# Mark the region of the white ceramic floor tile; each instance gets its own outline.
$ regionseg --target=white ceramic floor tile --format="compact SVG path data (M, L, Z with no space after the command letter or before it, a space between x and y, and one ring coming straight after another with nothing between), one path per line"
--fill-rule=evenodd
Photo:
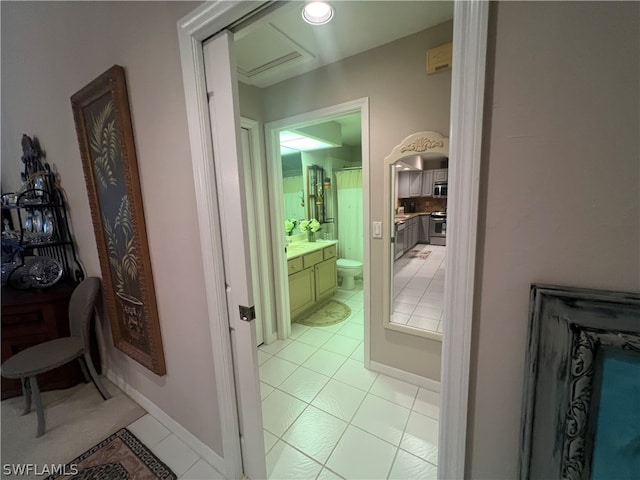
M442 313L442 310L438 308L434 308L427 306L422 305L418 305L413 311L413 315L429 318L437 319L439 320Z
M347 423L323 411L310 405L298 418L285 434L283 438L286 442L300 450L305 454L317 461L324 464L333 450L347 426Z
M262 400L264 400L268 395L274 391L274 387L271 386L263 382L260 382L261 401Z
M170 435L171 432L152 416L150 414L146 414L128 426L127 427L131 432L149 448L153 448L155 446L161 441Z
M345 324L343 328L341 328L336 334L344 336L351 338L362 341L364 336L364 327L362 324L354 323L350 323Z
M326 464L330 469L347 479L386 479L389 471L397 448L384 441L353 426L349 426Z
M397 404L410 409L412 406L415 398L418 391L418 387L409 383L380 374L369 392Z
M267 353L263 351L258 348L258 361L259 365L261 365L266 362L266 361L272 357L272 355Z
M412 315L408 321L407 325L426 330L435 332L439 323L439 319L428 318L415 315Z
M282 382L298 368L298 365L276 357L273 357L259 367L259 374L260 380L275 387L279 386Z
M280 440L266 456L267 472L268 479L281 480L287 479L300 480L311 480L315 479L322 468L322 466L294 448Z
M439 414L440 394L435 392L420 388L414 405L412 410L435 419L439 419Z
M264 438L265 450L265 454L268 453L278 440L278 437L277 437L266 430L263 429Z
M292 341L288 339L283 340L279 339L269 344L262 344L257 348L262 351L271 355L274 355L288 345Z
M342 478L330 470L324 467L317 478L317 480L341 480Z
M327 376L332 376L346 360L346 357L321 349L320 349L311 356L302 366Z
M204 460L200 459L179 479L182 480L225 480L223 475L216 470Z
M364 310L363 310L356 312L352 312L352 314L347 320L349 323L363 325L364 323Z
M406 303L398 302L394 302L394 312L408 314L412 314L416 306L417 305L404 304Z
M438 446L438 421L434 419L413 411L410 416L403 438L399 447L437 466Z
M416 296L420 297L424 292L423 288L419 288L405 287L402 291L401 293L413 296Z
M437 480L437 467L409 453L399 449L388 480Z
M336 334L323 345L321 349L328 351L347 357L351 355L355 349L360 343L360 341L355 339Z
M290 338L295 339L299 338L299 336L311 328L308 326L293 322L291 326Z
M335 380L330 380L311 403L314 406L345 421L350 421L355 413L366 393L359 389Z
M378 374L365 368L362 363L352 359L348 359L333 376L333 378L347 384L366 391L369 389L375 380Z
M356 426L394 445L398 446L402 438L406 422L411 410L374 395L367 395L358 410L351 423Z
M344 325L345 319L343 322L339 322L339 323L327 326L323 326L315 327L313 328L328 333L335 333L341 329Z
M343 302L351 308L352 312L356 312L362 310L363 308L363 300L359 300L351 298L343 301Z
M307 403L311 402L313 399L329 380L329 377L304 367L300 367L279 386L279 389L284 391Z
M422 297L419 295L412 295L404 293L404 289L403 293L399 294L395 299L396 301L412 305L417 305Z
M356 360L360 362L364 362L364 342L362 342L354 351L351 355L350 358Z
M300 365L306 361L318 348L298 341L293 341L288 345L276 354L276 357L281 358L290 362Z
M171 434L151 449L178 477L187 472L200 459L196 453L174 434Z
M296 339L297 341L302 342L311 346L320 347L328 340L334 335L334 333L322 330L318 328L311 328L311 327Z
M263 422L263 426L271 433L279 437L288 429L307 406L307 404L292 396L278 390L276 390L262 402Z
M412 315L404 313L394 311L392 314L391 318L391 322L401 324L406 324Z

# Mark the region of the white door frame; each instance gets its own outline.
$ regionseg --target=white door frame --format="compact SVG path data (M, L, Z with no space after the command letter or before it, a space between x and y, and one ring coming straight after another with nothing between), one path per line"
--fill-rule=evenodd
M278 135L279 131L293 126L301 127L315 123L319 120L327 121L351 113L359 112L361 116L361 126L363 193L363 236L364 246L363 250L364 334L364 364L368 369L370 360L369 339L370 326L369 315L370 282L369 278L370 258L370 244L369 227L370 223L369 194L369 107L368 97L354 100L271 122L265 123L265 137L270 187L269 200L275 225L284 225L284 211L282 183L282 163L275 160L280 158ZM274 270L276 300L279 338L287 338L290 334L289 299L287 283L286 255L283 248L285 241L281 229L272 229L272 251Z
M488 2L478 0L454 3L454 26L449 180L454 194L448 200L450 241L445 289L445 311L449 326L443 340L438 474L439 478L463 478L465 463L470 359L478 202L488 11ZM222 264L221 239L218 227L219 214L215 194L215 178L204 74L202 41L246 15L263 2L236 2L212 1L199 7L178 22L178 31L195 185L210 326L223 445L226 478L241 478L242 463L228 320L223 277L217 267Z

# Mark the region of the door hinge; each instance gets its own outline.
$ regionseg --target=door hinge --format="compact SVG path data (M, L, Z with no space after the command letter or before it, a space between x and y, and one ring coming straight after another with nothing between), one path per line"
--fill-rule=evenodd
M239 307L240 319L244 321L249 322L255 319L256 318L255 307L256 306L246 306L240 305Z

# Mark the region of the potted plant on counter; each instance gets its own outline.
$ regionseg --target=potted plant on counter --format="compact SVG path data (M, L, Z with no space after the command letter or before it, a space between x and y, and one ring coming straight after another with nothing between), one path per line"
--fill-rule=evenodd
M305 220L300 223L300 232L307 232L309 242L316 242L315 233L321 230L321 226L318 220L314 218L315 219Z

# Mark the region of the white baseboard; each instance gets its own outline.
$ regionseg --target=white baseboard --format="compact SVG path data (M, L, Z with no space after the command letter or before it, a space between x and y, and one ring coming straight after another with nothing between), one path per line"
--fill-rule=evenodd
M440 382L395 368L390 366L378 363L370 360L369 365L370 370L389 376L437 393L440 393Z
M202 458L219 472L225 475L226 469L224 459L201 441L154 403L134 388L128 384L125 380L110 369L106 369L106 377L126 394L135 401L152 416L164 426L178 437Z

